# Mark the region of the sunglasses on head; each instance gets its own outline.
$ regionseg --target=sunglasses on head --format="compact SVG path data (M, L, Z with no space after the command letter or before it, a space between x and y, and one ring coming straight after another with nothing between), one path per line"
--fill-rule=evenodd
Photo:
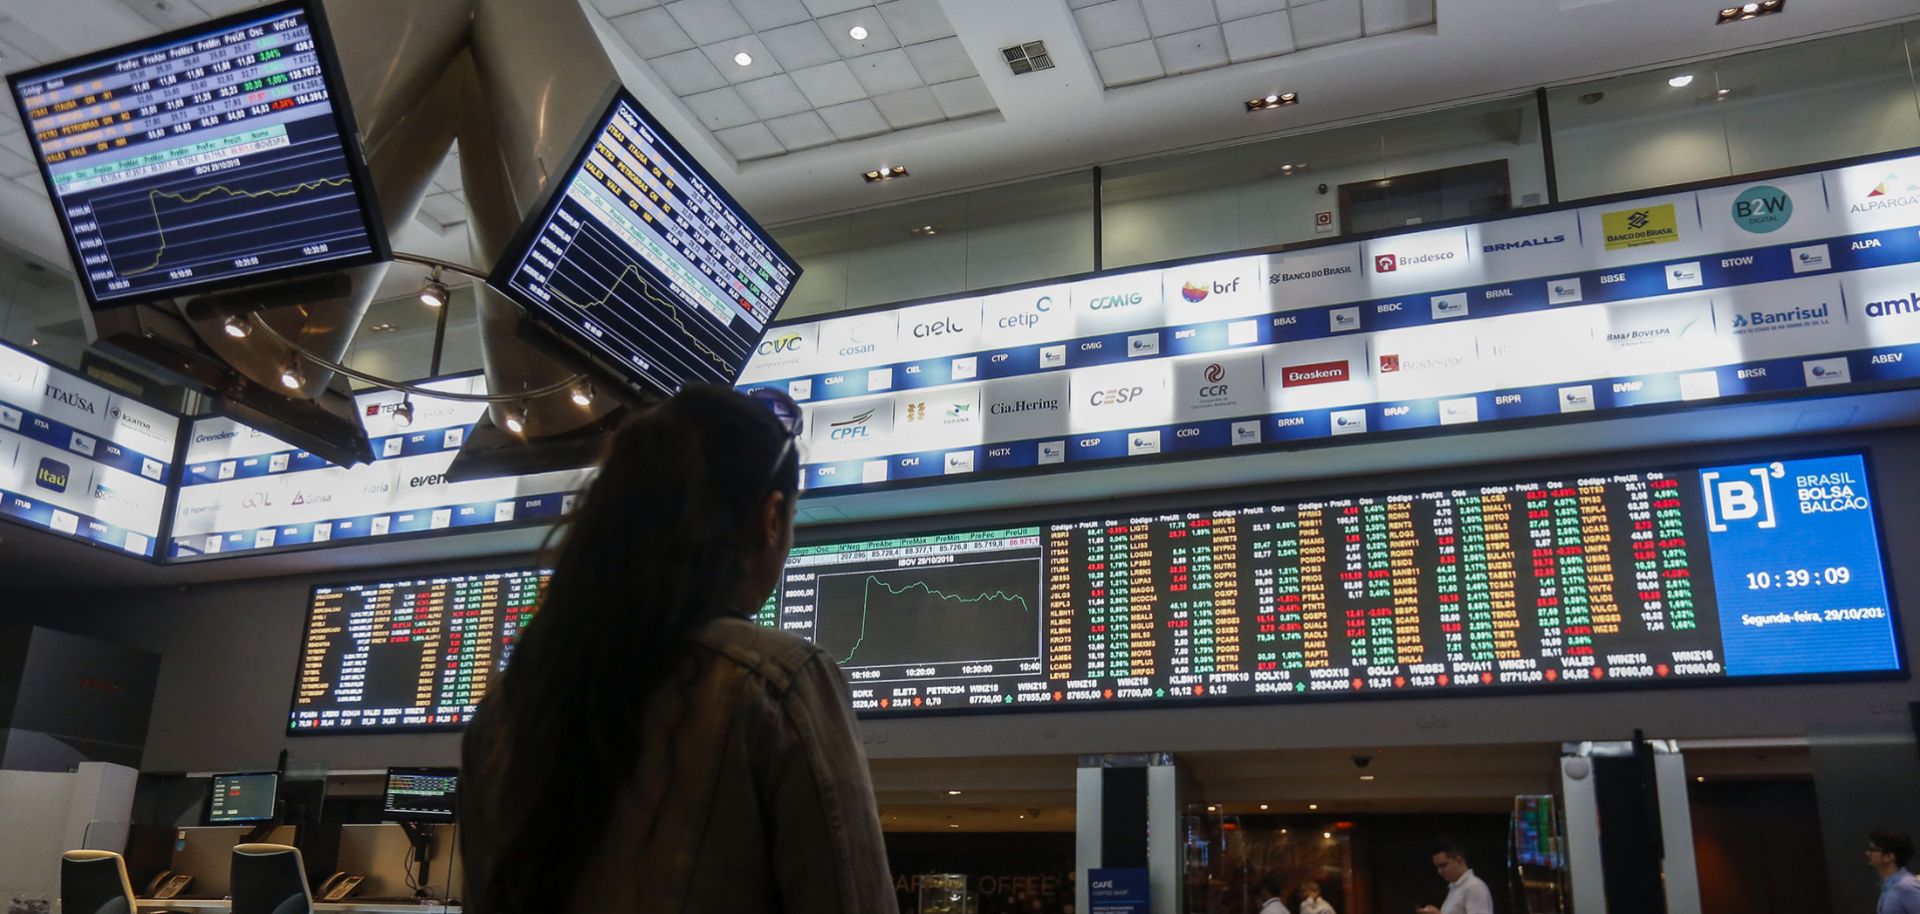
M786 438L768 474L769 478L778 473L790 453L796 449L798 440L805 428L805 416L801 407L789 394L777 388L761 387L747 391L746 395L767 408L786 433Z

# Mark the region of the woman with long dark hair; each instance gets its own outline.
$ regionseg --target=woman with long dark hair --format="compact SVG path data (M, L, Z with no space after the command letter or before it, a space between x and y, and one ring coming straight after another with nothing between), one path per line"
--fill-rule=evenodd
M839 670L819 648L751 621L780 579L791 540L798 476L799 408L781 394L694 387L641 414L619 432L586 499L570 522L547 593L465 735L461 813L468 910L480 914L678 914L682 912L894 912L896 908L872 788Z

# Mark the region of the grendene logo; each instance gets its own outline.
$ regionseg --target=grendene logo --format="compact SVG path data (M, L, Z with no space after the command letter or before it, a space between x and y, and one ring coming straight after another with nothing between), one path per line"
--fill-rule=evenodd
M48 458L42 458L39 463L35 478L36 484L51 491L64 493L69 485L71 471L68 464Z
M798 349L804 339L800 334L794 333L778 337L770 337L763 341L758 350L761 355L771 355L792 352Z
M1111 404L1126 404L1144 395L1144 388L1139 386L1108 389L1093 392L1089 401L1090 405L1096 407Z

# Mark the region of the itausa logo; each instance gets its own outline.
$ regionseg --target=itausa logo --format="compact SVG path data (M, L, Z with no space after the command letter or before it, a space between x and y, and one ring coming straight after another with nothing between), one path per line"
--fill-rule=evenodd
M1758 185L1741 192L1732 204L1732 217L1736 225L1747 232L1764 234L1775 231L1787 224L1791 217L1793 208L1791 197L1786 192L1769 185Z
M68 489L71 473L70 465L48 458L42 458L39 462L35 478L36 485L58 493L63 493Z

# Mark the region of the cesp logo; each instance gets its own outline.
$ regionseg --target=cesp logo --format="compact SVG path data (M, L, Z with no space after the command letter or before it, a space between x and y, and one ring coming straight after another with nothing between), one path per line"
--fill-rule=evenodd
M35 478L36 485L58 493L63 493L67 490L71 473L70 466L62 462L48 458L42 458L39 462Z
M763 355L773 355L794 352L799 348L803 341L803 337L797 333L792 333L776 337L769 337L763 341L758 349L759 353Z
M1784 478L1784 466L1777 461L1766 466L1751 468L1736 478L1724 478L1720 471L1704 471L1701 475L1707 505L1708 523L1710 532L1726 532L1732 522L1754 522L1759 529L1772 529L1778 524L1768 479Z
M1374 268L1376 273L1386 273L1398 271L1398 258L1392 254L1381 254L1374 257Z
M1111 404L1124 404L1132 401L1144 395L1144 387L1136 386L1132 387L1121 387L1096 391L1091 394L1089 404L1094 407L1099 407Z
M869 429L867 424L873 417L875 410L871 409L839 422L830 423L829 440L865 439L869 437Z

